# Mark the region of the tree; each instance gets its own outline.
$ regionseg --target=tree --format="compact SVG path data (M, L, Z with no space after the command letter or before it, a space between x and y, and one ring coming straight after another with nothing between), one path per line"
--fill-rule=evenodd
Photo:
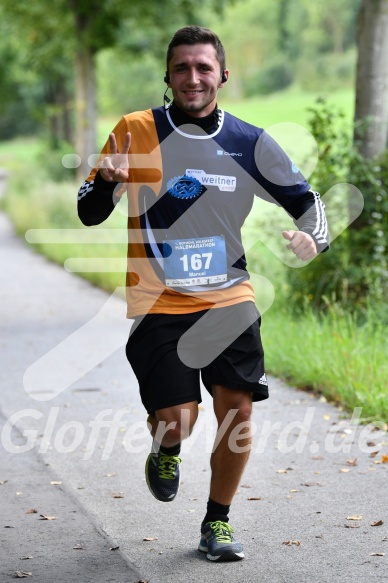
M80 178L86 176L90 169L88 162L89 155L96 153L96 134L95 123L97 115L96 96L96 55L99 50L120 44L132 45L121 37L125 33L130 35L132 31L136 37L137 27L152 31L152 37L156 45L178 26L182 25L184 19L196 22L198 11L205 0L165 0L163 4L156 0L150 0L145 3L139 1L130 3L126 0L111 0L102 4L99 0L68 0L74 20L74 33L76 41L75 77L76 81L76 150L81 158L81 165L78 172ZM210 7L221 10L228 0L211 0ZM157 48L147 44L142 46L143 51ZM140 36L142 44L146 37L143 32ZM138 49L134 42L131 49Z
M361 154L366 158L372 158L383 153L387 146L388 126L388 0L362 0L358 18L357 37L358 58L357 65L355 119L356 123L355 130L355 141Z
M354 138L355 155L352 172L358 179L357 185L363 193L364 201L364 211L351 225L349 243L352 249L354 263L363 264L373 261L374 266L382 272L381 281L387 281L386 260L386 251L387 247L386 234L379 224L384 216L387 203L387 193L385 189L385 177L387 169L387 155L384 156L387 147L388 127L388 0L362 0L357 20L357 48L358 54L356 76L356 96ZM352 213L352 198L349 202L350 215ZM364 289L370 288L369 283Z
M61 83L57 76L68 79L69 67L64 65L61 55L71 55L71 60L74 65L75 97L72 101L75 114L75 148L81 159L81 165L78 170L79 178L86 176L89 172L88 157L97 152L96 137L96 54L102 49L122 44L134 49L134 44L123 35L138 37L138 29L142 31L140 37L143 44L140 50L149 50L156 49L157 42L153 47L143 41L147 38L143 31L152 30L154 38L166 40L166 36L185 21L193 22L198 21L198 13L206 0L165 0L162 4L157 0L150 0L145 3L140 0L107 0L102 3L98 0L35 0L32 4L27 0L2 0L2 10L23 31L35 62L33 66L49 72L45 79L58 79L56 86L58 90L67 86L66 82ZM212 0L209 6L220 11L229 0ZM41 30L45 32L41 41ZM49 95L56 94L55 88Z
M388 291L388 269L387 260L388 238L388 192L386 186L388 182L388 161L387 140L388 118L388 0L362 0L358 18L357 42L358 56L357 64L355 121L353 134L343 140L338 130L339 125L331 109L325 106L314 111L312 130L322 151L319 168L315 175L326 188L337 182L347 182L358 187L364 198L364 210L335 243L330 253L317 259L306 274L302 274L298 282L294 274L290 274L290 280L299 287L298 299L302 301L306 293L312 296L317 307L325 298L334 299L348 310L362 311L372 306L382 311ZM349 217L357 216L356 207L359 203L349 194Z
M25 135L38 129L44 124L48 130L50 148L57 148L62 140L71 141L71 130L69 106L72 80L68 70L72 68L67 43L57 43L56 27L52 24L58 20L52 16L55 12L55 4L48 15L43 15L41 7L35 4L28 7L26 3L13 3L8 0L3 0L0 6L0 110L0 133L2 138L8 138L21 133ZM61 18L65 27L66 18ZM39 31L35 26L39 20ZM19 34L22 29L25 34Z

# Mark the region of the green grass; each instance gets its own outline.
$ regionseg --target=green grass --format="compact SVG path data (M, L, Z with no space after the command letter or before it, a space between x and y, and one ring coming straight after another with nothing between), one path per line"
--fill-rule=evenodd
M254 212L244 231L247 247L253 245L247 256L251 271L266 276L275 285L276 303L263 315L263 338L265 346L267 368L273 374L284 378L295 386L323 393L328 398L350 410L357 406L363 408L362 415L365 419L388 421L388 401L386 392L388 340L382 326L378 322L378 314L371 311L362 327L345 314L338 314L333 309L321 317L309 309L297 316L287 309L288 288L282 263L260 242L256 242L256 231L277 221L273 205L267 205ZM12 219L19 234L23 237L28 229L56 228L63 231L62 243L42 243L33 247L61 265L69 258L104 258L107 263L113 258L121 258L118 271L79 273L94 284L109 291L124 286L126 244L112 242L112 238L97 227L99 243L91 244L66 242L64 229L79 229L79 237L91 230L82 226L76 214L76 194L79 185L73 181L59 182L50 179L37 161L41 148L40 142L32 139L20 139L0 145L0 165L11 170L12 174L3 206ZM259 123L259 117L266 121L263 126L284 121L303 124L303 108L313 102L311 95L292 91L239 104L220 104L233 113L253 123ZM101 226L105 229L126 229L125 217L117 211ZM336 103L347 104L350 117L351 92L344 91L335 96ZM99 126L101 136L112 130L115 120L103 120ZM262 299L262 288L256 290L259 307Z
M291 89L266 96L262 96L239 102L226 102L220 101L220 106L227 111L243 120L263 128L267 128L274 124L286 122L295 123L306 127L309 114L307 110L312 107L318 98L325 98L330 103L334 104L345 112L349 119L353 116L354 104L354 91L351 89L342 89L332 94L330 94L324 91L317 93L302 91L293 86Z
M10 172L19 173L25 173L27 165L30 171L32 169L37 165L37 159L42 147L40 141L33 137L24 137L4 142L0 142L0 167L5 168Z
M79 186L76 182L68 181L56 183L51 181L41 170L37 169L28 177L24 174L14 174L7 189L7 194L3 204L4 209L11 217L17 233L24 238L26 233L47 229L57 229L60 233L60 243L43 242L32 245L35 249L57 263L64 265L66 260L73 258L81 259L86 258L102 258L106 266L110 263L118 264L117 271L79 273L95 285L109 291L121 286L125 286L126 259L126 243L115 242L114 234L110 235L109 230L119 230L126 229L126 217L116 210L102 226L105 232L101 232L98 227L84 228L77 215L76 208L76 197ZM82 242L83 231L87 233L93 230L98 230L97 243L87 244ZM67 236L66 229L79 229L79 242L66 242Z
M388 408L387 389L388 367L386 356L388 349L388 341L383 325L378 323L378 313L371 311L364 325L357 325L351 317L345 314L339 315L333 310L321 316L309 309L297 317L292 315L283 308L277 310L272 308L264 315L262 332L266 355L266 363L268 370L290 382L297 387L318 392L350 411L356 407L362 407L361 417L365 420L388 422Z

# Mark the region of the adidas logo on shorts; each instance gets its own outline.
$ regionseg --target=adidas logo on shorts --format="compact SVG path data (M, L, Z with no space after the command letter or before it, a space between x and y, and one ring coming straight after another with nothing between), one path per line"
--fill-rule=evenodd
M259 380L258 383L263 385L268 386L267 378L265 372Z

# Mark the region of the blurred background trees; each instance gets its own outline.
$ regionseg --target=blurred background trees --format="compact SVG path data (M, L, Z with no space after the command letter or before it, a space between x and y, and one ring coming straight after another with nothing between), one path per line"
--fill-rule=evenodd
M354 124L346 131L338 108L329 107L324 103L314 109L310 121L310 127L317 141L320 152L320 163L311 179L324 192L338 182L345 182L356 186L361 191L364 201L364 210L337 240L329 254L318 257L309 270L305 270L299 277L293 271L289 275L289 281L299 297L297 304L305 301L306 295L312 298L315 306L330 306L334 303L362 317L370 307L374 306L382 321L388 320L386 300L388 292L388 155L387 151L388 129L388 0L361 0L357 14L355 39L357 52L357 61L355 69L355 99ZM352 216L354 203L350 190L348 211Z
M58 126L59 135L53 138L70 139L67 108L79 114L89 109L92 120L97 114L95 99L100 114L113 116L160 101L166 44L177 27L188 22L211 26L219 33L226 47L231 77L225 92L226 96L239 99L280 90L293 84L307 90L331 89L353 84L356 55L355 24L360 2L344 0L339 4L334 0L328 0L324 3L312 3L305 0L282 0L276 3L269 0L240 0L229 6L224 20L221 15L229 3L225 0L218 0L208 3L191 0L167 0L163 3L115 0L102 3L95 0L37 0L32 4L27 0L2 0L0 7L1 34L0 49L2 67L7 69L0 79L2 101L0 138L24 132L9 83L18 94L17 105L37 127L44 121L52 132ZM73 139L83 125L73 116ZM65 117L55 123L50 116Z
M87 175L89 155L97 153L96 128L98 94L97 89L97 56L105 49L116 48L119 58L125 52L127 60L136 61L139 55L157 58L161 46L165 47L173 31L185 22L195 20L195 14L201 10L203 3L193 0L166 0L162 3L155 0L131 2L123 0L36 0L33 5L27 0L2 0L0 11L3 35L0 50L4 55L11 54L19 65L19 78L11 70L8 82L15 85L20 97L20 111L12 107L13 97L9 91L4 92L4 108L0 123L7 125L7 134L0 134L0 138L25 133L25 128L16 129L20 124L18 113L24 112L38 123L46 119L51 148L58 149L62 140L72 143L81 159L80 176ZM119 76L114 64L111 69L109 93L114 93L119 85L129 91L133 85L139 91L139 79L135 76L131 78L131 71ZM25 82L20 76L22 70L30 70L33 74L30 89L38 92L35 99L26 99L24 93ZM227 0L212 0L206 7L221 11ZM73 114L70 121L69 112Z

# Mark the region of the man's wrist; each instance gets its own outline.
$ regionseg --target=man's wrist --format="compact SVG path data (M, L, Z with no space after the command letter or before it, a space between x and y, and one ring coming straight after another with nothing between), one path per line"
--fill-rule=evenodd
M107 181L105 180L102 175L100 170L98 170L95 177L95 188L97 188L101 194L103 194L112 195L118 183L119 182Z

